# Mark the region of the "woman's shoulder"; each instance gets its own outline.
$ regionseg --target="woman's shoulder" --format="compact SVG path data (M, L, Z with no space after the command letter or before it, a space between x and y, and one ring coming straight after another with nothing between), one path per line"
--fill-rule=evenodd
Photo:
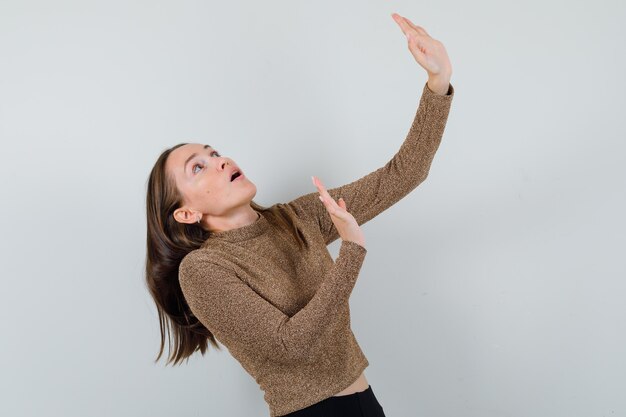
M183 257L180 264L193 265L203 263L208 264L210 263L221 264L227 252L220 248L208 245L204 245L196 249L192 250Z
M179 265L179 271L184 270L192 270L198 268L205 268L214 265L223 266L225 257L220 253L219 249L208 247L201 247L191 251L184 256Z

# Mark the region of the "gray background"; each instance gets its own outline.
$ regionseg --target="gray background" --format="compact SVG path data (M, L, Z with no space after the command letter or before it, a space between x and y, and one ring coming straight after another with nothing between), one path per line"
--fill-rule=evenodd
M427 180L411 194L363 227L369 252L351 299L353 329L371 364L365 374L389 417L626 416L625 210L626 206L624 40L625 3L616 1L420 1L262 2L142 1L1 1L0 6L0 127L3 187L1 256L2 264L0 415L8 416L267 416L261 390L227 351L194 357L187 365L175 368L153 363L160 342L156 310L144 286L145 238L145 186L149 171L161 151L181 141L208 143L234 159L258 187L255 201L268 206L315 190L309 176L318 175L330 188L347 183L380 167L398 150L412 121L427 74L407 50L406 40L389 14L404 14L445 44L453 66L452 83L456 90L444 137ZM328 248L337 256L337 241Z

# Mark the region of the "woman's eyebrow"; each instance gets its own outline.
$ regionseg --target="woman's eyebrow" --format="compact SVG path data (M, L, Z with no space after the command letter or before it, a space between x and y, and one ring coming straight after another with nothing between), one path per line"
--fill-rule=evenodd
M197 153L194 152L188 157L184 163L183 169L185 172L188 162L196 156L197 156ZM203 149L207 149L208 148L212 146L210 145L205 144L203 148Z

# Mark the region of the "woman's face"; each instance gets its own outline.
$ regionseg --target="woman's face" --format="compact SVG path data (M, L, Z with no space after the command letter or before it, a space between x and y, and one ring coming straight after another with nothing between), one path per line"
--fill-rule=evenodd
M250 203L256 194L256 186L245 176L243 171L229 158L220 155L217 150L208 145L196 144L185 144L175 149L169 154L166 164L166 170L174 179L177 188L184 198L181 207L175 211L174 216L178 222L191 223L197 222L199 215L203 216L202 222L219 223L239 212L248 212L250 208ZM241 175L231 182L231 175L238 171Z

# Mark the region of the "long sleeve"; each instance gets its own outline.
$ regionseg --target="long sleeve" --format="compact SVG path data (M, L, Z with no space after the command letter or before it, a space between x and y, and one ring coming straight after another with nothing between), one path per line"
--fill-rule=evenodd
M435 94L425 83L415 117L404 142L393 158L382 167L353 182L339 187L328 189L329 194L337 201L340 196L345 200L347 208L359 225L364 224L397 202L413 190L426 179L432 162L443 135L454 93L452 83L445 95ZM319 194L317 190L287 202L301 218L317 222L326 244L330 244L340 236L325 206L318 198Z
M237 277L235 272L217 264L201 253L191 253L184 258L179 267L179 280L185 299L194 315L219 339L243 346L249 351L274 360L292 361L309 360L315 350L318 337L344 302L348 300L356 281L367 250L362 246L354 242L344 240L334 263L327 272L317 292L304 307L290 318L257 293Z

